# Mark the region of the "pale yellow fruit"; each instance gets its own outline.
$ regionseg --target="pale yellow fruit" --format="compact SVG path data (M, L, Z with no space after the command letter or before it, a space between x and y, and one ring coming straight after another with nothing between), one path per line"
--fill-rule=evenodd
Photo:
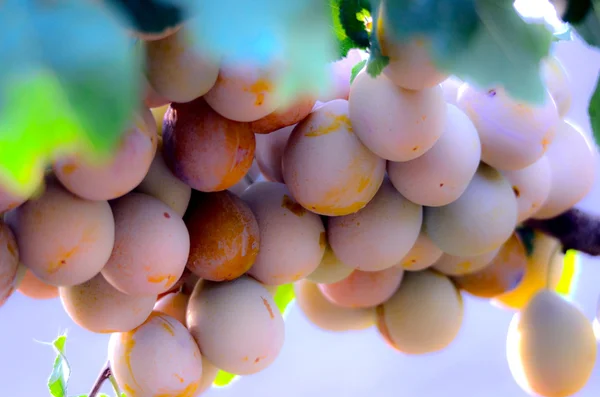
M294 284L295 299L298 306L309 322L321 329L328 331L339 332L353 330L361 330L371 327L375 322L375 312L374 308L347 308L336 305L327 300L323 295L316 284L307 280L302 280Z
M381 335L390 346L399 351L406 354L424 354L439 351L448 346L457 336L461 326L463 317L463 306L462 297L454 285L445 275L429 270L425 270L421 272L407 272L398 290L387 302L377 307L377 326Z
M544 397L565 397L572 396L583 388L590 378L596 361L597 345L591 323L581 311L552 291L542 290L536 294L520 313L515 314L509 328L507 339L507 356L510 369L517 383L527 392Z

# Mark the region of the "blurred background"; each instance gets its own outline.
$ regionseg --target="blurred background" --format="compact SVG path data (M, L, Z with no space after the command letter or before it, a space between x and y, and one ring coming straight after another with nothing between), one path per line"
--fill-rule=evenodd
M323 332L308 323L296 307L292 306L286 320L286 341L280 356L271 367L259 374L238 379L228 387L209 390L203 395L207 397L240 397L244 396L277 397L325 396L334 395L349 397L514 397L528 396L516 384L509 371L505 353L506 334L513 312L494 307L485 301L466 298L464 324L459 336L451 346L440 353L421 356L405 356L388 348L375 330L336 334ZM2 360L0 375L3 397L36 397L49 396L45 382L51 371L54 358L52 348L37 342L50 342L62 332L68 331L67 354L72 370L68 395L73 396L88 392L106 360L108 336L94 334L77 327L64 312L59 299L36 301L16 293L0 310L0 356ZM578 40L558 43L555 53L567 70L572 80L573 102L568 119L590 133L587 105L594 88L600 67L600 52L593 50ZM581 256L577 284L571 298L584 312L590 320L594 318L600 289L600 259ZM600 213L600 177L597 178L594 190L579 206L591 212ZM597 365L588 385L576 397L600 397L600 365ZM525 15L538 15L547 11L536 1L527 2L534 7L526 8L523 0L520 9ZM108 381L103 390L112 395Z

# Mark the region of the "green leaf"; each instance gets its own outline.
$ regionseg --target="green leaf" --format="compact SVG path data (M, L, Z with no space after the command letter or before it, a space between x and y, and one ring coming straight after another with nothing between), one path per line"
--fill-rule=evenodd
M85 133L73 112L55 76L46 69L29 69L19 73L12 74L12 79L6 82L3 88L3 97L4 103L0 117L0 184L16 192L32 193L41 181L46 163L62 153L75 149L80 142Z
M389 57L383 55L379 52L371 51L367 64L366 68L367 72L370 76L374 78L383 72L383 70L389 63Z
M0 184L17 193L30 194L39 183L42 169L59 154L79 150L88 151L90 155L105 155L115 146L130 121L139 102L139 77L142 69L130 47L130 39L108 7L93 1L71 0L59 0L52 2L41 2L34 0L4 0L0 17L1 34L0 53L11 62L0 62Z
M70 0L59 0L46 7L37 6L31 7L30 22L36 33L36 41L44 62L56 75L75 113L95 148L105 153L112 150L133 118L133 114L139 104L140 93L141 59L131 47L132 41L123 29L111 8L94 1Z
M545 99L545 88L540 75L540 61L548 55L552 41L552 34L545 25L525 22L517 13L510 0L476 0L476 9L481 23L466 49L458 54L445 56L433 53L434 59L440 68L483 89L500 86L504 88L514 99L540 105Z
M370 54L367 62L366 69L367 73L372 77L377 77L389 63L389 58L383 55L378 36L379 19L380 15L381 0L371 0L371 7L372 23L373 29L371 30L370 41L371 44L369 50Z
M224 371L223 370L219 370L215 379L212 384L217 387L224 387L228 385L233 381L238 378L238 376Z
M359 62L352 68L350 81L351 85L355 79L357 75L365 66L367 62L367 60L363 60Z
M57 355L55 359L52 372L48 380L48 388L52 397L67 397L67 386L70 373L70 368L65 356L65 351L66 335L64 334L57 338L51 343Z
M195 1L191 3L194 16L185 26L190 34L193 46L205 56L220 61L224 59L229 63L248 63L259 66L270 65L275 61L286 60L279 80L275 82L277 100L281 100L281 107L293 100L295 96L305 94L318 95L327 91L331 84L326 66L336 56L335 39L331 33L331 11L328 3L322 0L297 0L291 1L269 0L221 0L217 1Z
M533 254L534 248L534 244L535 234L533 229L529 227L519 227L515 230L517 234L524 246L526 251L527 256L529 257Z
M340 6L341 0L328 0L331 17L330 22L331 30L336 41L337 45L337 55L336 59L340 59L346 57L350 50L356 47L355 42L349 38L341 22L340 11Z
M386 32L389 32L392 37L402 42L415 36L426 36L431 40L431 44L437 56L446 57L453 56L458 52L462 51L469 45L470 41L479 27L479 20L475 5L475 0L423 0L419 1L409 0L386 1L382 16Z
M600 48L600 1L594 0L591 7L590 7L582 20L571 25L576 31L589 45Z
M339 0L339 15L340 21L345 33L353 43L355 48L366 49L369 45L369 33L367 32L364 20L359 19L359 15L362 15L365 10L370 11L370 5L369 0Z
M278 308L283 315L287 314L287 310L289 307L290 303L294 300L295 296L292 282L288 284L282 285L278 287L276 292L274 296L274 300Z
M103 1L119 8L125 15L128 23L128 27L135 29L137 31L147 33L161 33L182 23L187 16L189 10L165 0L144 0L143 2L138 0L105 0Z
M588 106L588 112L592 129L593 135L596 143L600 145L600 75L599 73L595 89Z

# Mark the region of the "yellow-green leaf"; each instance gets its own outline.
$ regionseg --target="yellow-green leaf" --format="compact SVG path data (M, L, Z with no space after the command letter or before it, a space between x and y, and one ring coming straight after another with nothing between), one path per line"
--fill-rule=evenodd
M568 296L572 293L577 281L579 270L579 255L578 251L574 250L568 250L565 255L563 261L563 266L560 279L558 284L556 288L556 292L562 295Z

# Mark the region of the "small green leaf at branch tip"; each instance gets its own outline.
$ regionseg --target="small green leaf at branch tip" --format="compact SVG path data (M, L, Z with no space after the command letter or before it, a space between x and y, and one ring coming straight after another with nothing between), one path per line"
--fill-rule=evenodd
M367 60L363 60L359 62L352 68L350 82L351 85L354 81L359 72L364 68L367 62Z
M67 397L67 386L70 373L70 368L65 356L65 345L67 337L63 334L57 338L51 343L57 355L54 362L53 369L47 383L50 394L54 397Z
M594 92L590 100L588 107L588 112L592 129L594 139L597 145L600 144L600 72L598 78Z

